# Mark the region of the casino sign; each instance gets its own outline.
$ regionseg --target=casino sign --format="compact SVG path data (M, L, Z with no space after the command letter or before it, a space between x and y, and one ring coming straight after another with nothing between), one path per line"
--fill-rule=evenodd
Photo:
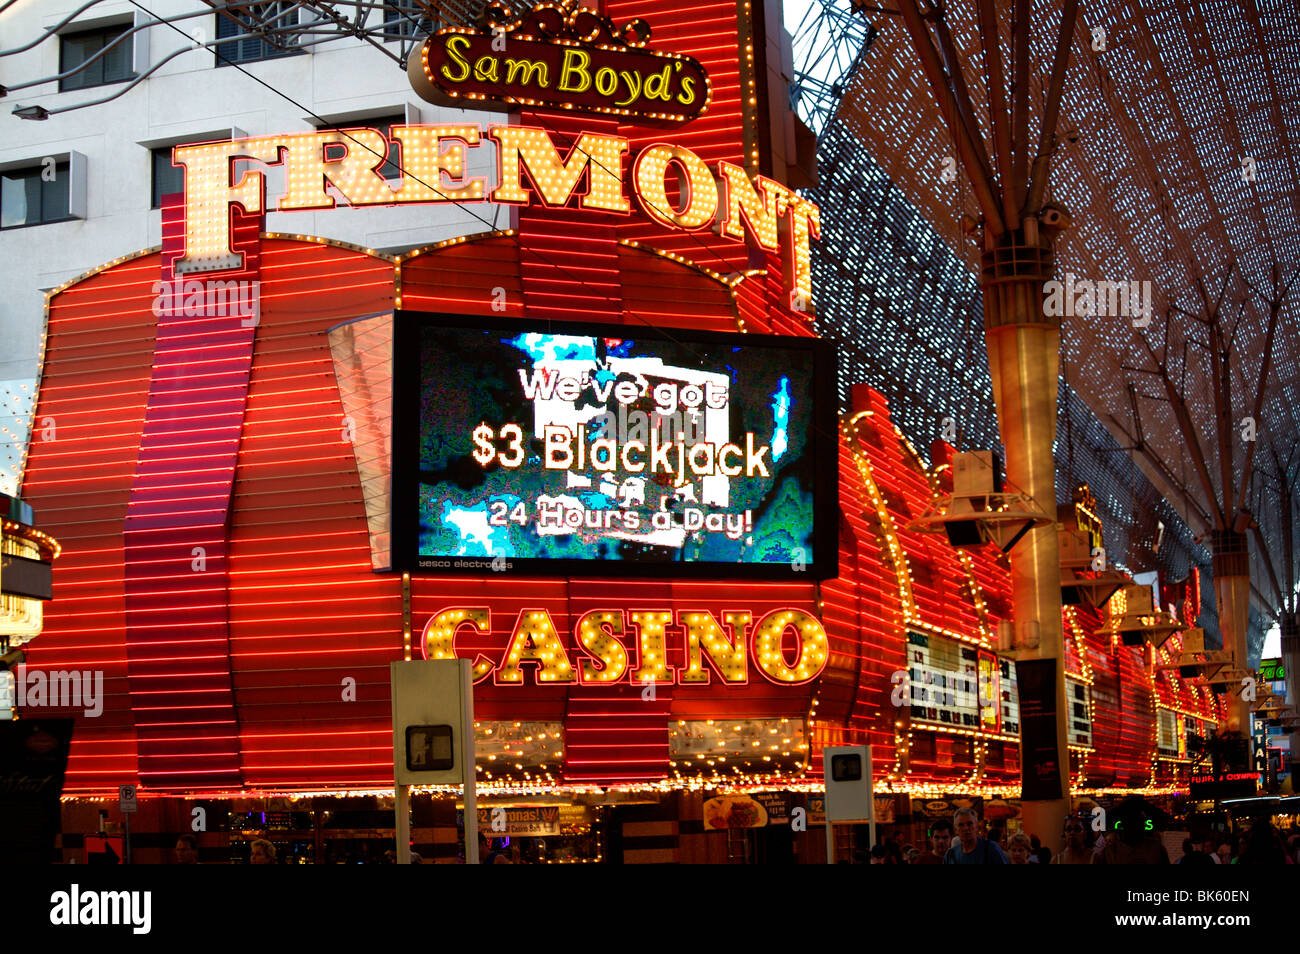
M650 27L641 19L634 19L619 28L608 18L586 8L543 2L519 18L499 3L490 4L481 28L448 27L428 38L407 63L414 90L431 102L465 108L506 108L524 106L603 113L654 125L684 123L705 113L710 99L710 79L701 64L692 57L648 49Z

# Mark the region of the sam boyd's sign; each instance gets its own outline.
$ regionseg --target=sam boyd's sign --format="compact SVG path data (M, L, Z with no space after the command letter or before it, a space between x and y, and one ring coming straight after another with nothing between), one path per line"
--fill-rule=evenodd
M545 0L518 18L500 3L490 4L480 28L448 27L426 40L418 55L418 70L431 89L414 76L417 93L450 106L493 108L523 105L611 114L659 124L679 124L703 114L710 99L709 78L699 62L688 56L647 49L651 28L639 18L617 28L610 19L574 3L555 3Z

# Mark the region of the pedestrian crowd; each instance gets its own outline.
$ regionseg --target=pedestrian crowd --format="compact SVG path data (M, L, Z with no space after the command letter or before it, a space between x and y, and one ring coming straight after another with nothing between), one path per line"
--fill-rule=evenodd
M951 821L941 817L929 827L926 846L901 845L887 837L870 850L870 864L1171 864L1171 860L1151 814L1138 808L1118 812L1109 832L1094 831L1089 814L1073 813L1064 817L1062 850L1054 854L1036 836L1017 831L1008 837L1004 829L992 825L981 835L978 815L974 808L964 807L956 810ZM1300 864L1300 833L1286 837L1267 819L1256 819L1247 832L1235 835L1222 833L1184 839L1179 864Z

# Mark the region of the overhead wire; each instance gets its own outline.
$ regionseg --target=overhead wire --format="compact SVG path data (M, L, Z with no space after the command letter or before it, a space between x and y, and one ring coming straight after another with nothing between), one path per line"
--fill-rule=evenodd
M516 231L504 236L521 251L526 250L552 268L570 278L592 296L617 306L621 314L640 322L699 360L705 362L708 358L690 343L676 336L671 328L648 318L629 308L624 300L588 287L586 280L536 247L524 245ZM218 46L212 50L221 60L269 91L305 113L323 127L333 124L287 93L246 69L225 55ZM337 131L358 146L376 157L375 167L380 166L380 160L392 163L402 175L441 195L442 189L432 185L406 169L402 161L390 159L386 152L382 155L344 130ZM449 198L450 202L491 231L497 231L496 223L479 214L462 200ZM843 438L839 431L829 432L813 420L810 430L828 446L836 447ZM704 251L732 270L732 263L690 231L684 233ZM594 163L610 175L616 174L585 150L580 150L589 163ZM150 16L156 15L136 0L130 0L131 4ZM192 38L167 20L160 20L188 40ZM657 211L667 214L675 214L677 210L667 207L651 206ZM832 336L824 334L812 336L827 338L839 349L841 343ZM548 128L549 134L564 136L558 130ZM545 319L548 329L554 321L549 316ZM571 150L578 147L571 141ZM545 122L545 115L538 119ZM734 298L734 286L730 286Z

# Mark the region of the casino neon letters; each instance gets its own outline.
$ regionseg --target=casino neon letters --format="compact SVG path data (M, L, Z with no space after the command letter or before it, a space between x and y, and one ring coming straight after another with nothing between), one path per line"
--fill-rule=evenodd
M801 685L819 676L829 655L828 637L822 623L812 613L788 607L771 610L755 622L750 610L724 610L722 618L701 609L592 609L577 618L569 649L546 608L531 607L519 610L494 659L482 651L474 656L472 670L476 682L492 676L497 685L523 685L528 663L536 684L605 684L619 682L694 685L720 684L740 687L749 683L749 660L753 661L761 677L776 685ZM487 608L458 606L445 608L428 619L419 643L424 659L458 658L456 640L466 627L482 635L493 635L492 612ZM668 663L671 645L681 646L673 664ZM569 653L578 654L576 666Z

